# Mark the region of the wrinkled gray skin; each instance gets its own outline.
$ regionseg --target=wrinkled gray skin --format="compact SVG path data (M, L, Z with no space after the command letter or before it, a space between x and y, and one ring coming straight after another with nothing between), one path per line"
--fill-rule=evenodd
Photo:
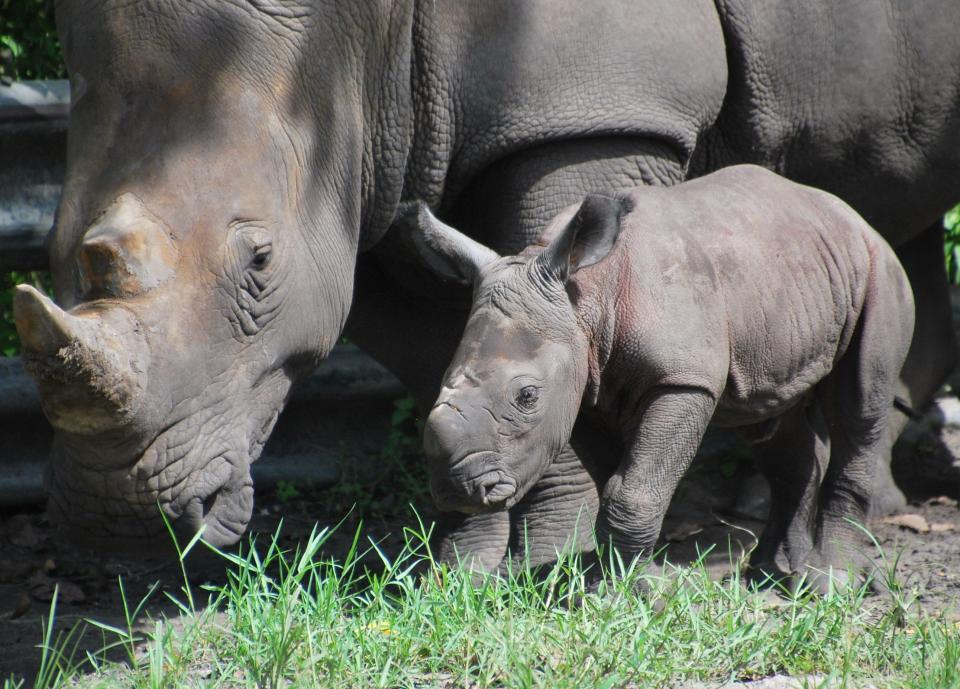
M162 532L161 511L185 534L206 525L206 538L222 546L245 530L251 507L250 464L257 456L293 383L327 354L345 325L349 336L396 372L424 405L432 402L466 316L469 292L443 288L429 272L402 258L388 229L401 198L423 198L443 217L501 253L515 253L532 241L550 217L588 192L628 186L669 184L736 162L754 162L840 194L898 247L920 297L918 341L906 391L915 404L931 393L953 361L939 232L933 226L960 189L960 4L954 2L723 2L659 0L490 0L483 2L391 0L59 0L56 15L73 87L66 183L49 248L58 308L24 287L15 307L27 358L56 431L51 477L50 515L82 534L141 540ZM443 543L467 545L494 566L525 525L534 542L541 522L552 526L532 557L553 554L556 524L597 508L596 480L568 449L508 517L476 514Z
M474 285L473 304L463 336L423 431L434 497L441 508L467 511L509 509L538 481L570 438L579 413L593 418L624 447L620 455L595 458L613 474L603 488L597 535L629 557L651 554L678 481L690 465L708 424L739 428L745 437L760 443L761 465L772 485L772 514L750 564L765 575L798 574L826 589L830 567L844 573L855 561L851 535L864 522L876 468L889 451L886 425L913 332L914 308L909 281L890 246L846 204L829 194L793 183L756 166L735 166L668 189L640 189L615 197L594 196L560 214L546 231L550 243L504 259L435 219L424 206L403 217L415 246L442 276Z

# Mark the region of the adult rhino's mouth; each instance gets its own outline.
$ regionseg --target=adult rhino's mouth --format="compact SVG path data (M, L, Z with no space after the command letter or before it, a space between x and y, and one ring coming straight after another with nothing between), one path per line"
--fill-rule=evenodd
M168 429L157 437L143 453L127 465L106 467L91 462L85 451L87 438L81 438L81 452L73 448L70 436L58 435L54 445L48 481L49 489L48 514L52 522L60 526L72 538L90 542L110 541L112 547L141 547L169 539L168 526L172 527L177 538L185 542L202 529L204 540L217 547L229 546L242 538L252 514L254 491L249 466L255 458L244 449L213 452L196 439L206 437L184 422Z
M191 536L202 529L204 541L217 546L230 545L238 541L245 532L252 513L254 491L248 463L245 470L234 466L222 457L213 461L208 472L217 476L213 485L220 484L213 491L206 494L201 493L187 500L182 512L177 520L178 532ZM219 476L224 476L222 482Z

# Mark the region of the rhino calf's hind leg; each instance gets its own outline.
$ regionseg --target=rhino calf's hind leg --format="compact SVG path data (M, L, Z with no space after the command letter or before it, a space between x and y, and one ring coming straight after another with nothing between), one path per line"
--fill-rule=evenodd
M841 584L846 581L848 573L858 575L866 564L857 546L861 535L858 525L865 523L873 485L878 467L888 454L890 437L886 430L887 415L881 412L867 412L862 408L858 411L853 404L840 403L827 415L832 430L830 460L820 493L813 548L796 572L805 576L808 584L823 594L828 590L831 574Z
M799 405L782 416L776 435L758 447L760 469L768 480L771 490L770 512L766 526L750 559L750 576L760 584L770 578L782 581L802 566L803 561L812 549L817 512L817 498L827 465L830 446L828 430L819 401L815 400L811 404Z
M868 282L866 299L856 333L847 351L824 382L824 411L830 430L830 460L820 493L814 547L801 570L816 589L823 591L828 587L830 569L842 582L845 572L860 569L862 555L856 552L861 533L857 525L865 522L879 464L888 460L892 438L887 429L898 378L908 351L913 330L913 306L908 284L898 279L878 280L875 275ZM877 273L898 274L897 267L880 262L872 268Z

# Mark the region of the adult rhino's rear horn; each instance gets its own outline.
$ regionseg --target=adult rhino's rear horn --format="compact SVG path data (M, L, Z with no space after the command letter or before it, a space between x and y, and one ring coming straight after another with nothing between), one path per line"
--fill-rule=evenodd
M21 340L24 364L39 386L45 414L56 429L79 434L96 434L126 425L134 417L145 387L149 352L138 321L129 310L115 304L98 307L79 307L74 314L63 311L51 299L32 287L23 285L17 287L14 299L14 313L17 330Z

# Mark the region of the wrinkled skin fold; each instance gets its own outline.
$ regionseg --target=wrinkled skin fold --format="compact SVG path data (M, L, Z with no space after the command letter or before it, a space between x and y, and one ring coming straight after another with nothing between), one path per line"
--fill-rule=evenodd
M51 514L79 533L140 540L163 531L161 512L186 535L200 528L217 546L233 542L245 530L253 500L249 473L294 383L328 353L342 331L392 369L426 408L434 401L466 316L469 293L447 288L401 253L389 226L402 199L419 199L500 254L518 251L536 238L548 218L586 193L630 186L671 184L735 162L752 162L838 193L905 252L955 201L960 168L960 6L950 0L922 3L756 3L658 0L440 2L405 0L229 0L191 3L173 0L58 0L57 21L71 79L72 98L65 187L49 244L57 307L28 292L17 296L18 326L56 436L51 466ZM516 486L533 500L511 506L511 522L491 544L485 563L523 536L523 524L572 522L597 499L594 478L567 446L537 487ZM926 280L918 302L920 343L905 396L916 405L935 388L952 359L943 276L928 267L941 261L935 241L916 253L916 272ZM547 551L567 535L547 531L533 539ZM450 542L481 542L475 534L456 533Z

